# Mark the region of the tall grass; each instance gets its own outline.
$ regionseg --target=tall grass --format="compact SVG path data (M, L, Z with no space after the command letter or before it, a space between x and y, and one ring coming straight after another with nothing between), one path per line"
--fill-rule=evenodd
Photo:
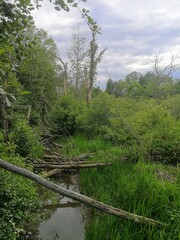
M109 160L113 161L113 165L108 167L93 169L82 170L80 174L81 184L83 193L91 197L115 207L120 208L133 213L154 219L167 224L167 227L159 227L142 224L108 215L92 209L90 215L91 217L90 222L86 227L86 240L117 240L128 240L147 240L151 239L156 240L180 240L180 185L180 174L177 167L170 167L162 165L162 164L150 163L140 160L136 163L122 161L122 150L118 146L114 147L98 138L92 140L88 140L82 136L73 137L66 149L69 153L78 154L85 152L94 152L93 161L105 161Z
M86 239L146 239L180 239L180 222L179 218L180 214L180 190L177 182L171 183L165 180L159 180L156 174L157 169L163 171L161 166L149 164L142 161L136 164L120 162L117 162L111 167L99 170L83 170L81 173L81 182L84 192L90 196L106 203L133 213L158 220L169 225L166 227L158 228L142 224L138 224L131 221L125 220L99 213L94 215L94 218L89 225L87 229Z

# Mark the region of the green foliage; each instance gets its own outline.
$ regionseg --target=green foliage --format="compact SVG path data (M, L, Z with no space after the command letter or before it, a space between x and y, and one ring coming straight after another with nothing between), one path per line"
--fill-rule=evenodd
M85 129L87 136L99 136L105 140L115 144L120 144L124 149L124 156L131 161L136 161L140 158L146 158L147 160L160 161L166 163L175 164L179 162L180 146L180 124L178 119L176 120L171 113L174 111L179 112L172 104L170 99L162 102L163 106L170 104L168 109L164 107L154 100L141 100L137 101L128 98L116 99L106 93L102 93L93 99L89 107L87 115L87 127Z
M56 99L56 89L58 76L57 71L58 73L57 54L57 47L52 38L48 36L47 32L43 30L39 30L34 27L29 29L29 36L34 43L33 47L26 51L26 56L23 61L19 65L19 73L18 77L23 89L28 90L29 94L19 96L18 101L20 105L32 106L32 110L42 116L46 115L49 109Z
M73 96L69 95L63 95L57 102L51 112L50 116L51 132L58 135L64 136L69 135L73 135L77 129L81 130L81 128L83 128L84 123L86 108L85 103L74 98Z
M20 121L16 123L11 134L11 140L15 145L16 146L15 150L19 155L23 157L38 158L42 156L43 152L43 148L39 140L37 129L36 128L36 132L24 121Z
M89 137L90 136L95 136L102 135L102 134L107 126L109 126L110 119L111 115L111 111L113 106L113 99L109 94L105 93L101 92L103 93L100 93L90 102L89 107L87 114L87 124L86 131Z
M161 101L161 104L167 108L176 119L180 119L180 93L178 96L178 94Z
M37 221L37 217L34 214L39 206L38 195L37 190L33 182L22 177L16 175L7 171L0 169L0 190L1 188L0 195L0 210L1 208L0 215L1 222L0 229L0 239L7 240L11 239L13 240L17 239L21 239L22 235L22 229L26 230L30 229L30 225L31 225ZM5 160L13 164L17 165L21 167L25 167L23 158L17 156L14 152L14 146L9 144L4 144L0 140L0 145L1 157Z

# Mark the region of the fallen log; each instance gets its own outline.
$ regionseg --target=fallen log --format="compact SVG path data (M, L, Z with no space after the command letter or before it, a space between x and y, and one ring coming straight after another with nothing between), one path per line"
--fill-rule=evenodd
M104 166L108 166L112 164L113 163L95 163L85 164L79 163L73 164L75 163L63 164L55 164L51 163L53 164L34 164L32 165L36 168L46 168L61 169L72 169L87 168L92 168Z
M78 162L70 161L65 161L67 162L63 161L59 161L53 162L55 161L51 162L52 161L48 162L46 162L42 160L40 161L38 161L33 164L35 164L40 165L38 164L49 165L60 165L71 164L75 165L73 164L88 164L97 163L94 161L80 161L82 162L76 161Z
M82 154L78 156L72 157L67 157L63 155L59 155L61 154L57 155L56 154L54 155L48 155L48 154L43 156L43 159L46 160L51 160L49 159L54 160L52 159L67 161L81 161L88 158L92 156L92 154L86 153L84 154Z
M65 196L73 199L90 206L109 214L134 221L138 223L143 223L162 226L163 225L167 225L165 224L160 222L152 219L141 216L125 211L121 209L115 208L91 198L76 192L66 189L63 188L58 185L51 182L34 173L30 172L30 171L20 167L18 167L9 163L5 161L0 158L0 167L14 173L25 177L30 179L47 188L52 190L53 191Z
M43 173L42 177L47 178L51 177L61 172L63 170L61 169L56 169L58 168L54 169L45 173ZM82 164L90 163L92 162L82 162ZM44 163L45 164L52 164L52 162L46 163L48 162ZM53 164L59 164L59 162L54 163L53 161ZM61 163L64 164L66 163Z
M44 173L43 173L42 177L47 178L48 178L57 174L58 173L62 172L61 171L60 169L54 169L48 172Z
M94 154L90 153L86 153L82 154L78 156L72 157L72 161L81 161L85 159L89 158Z
M53 155L45 155L44 154L43 159L61 159L59 160L63 159L67 159L68 158L62 155L61 156Z

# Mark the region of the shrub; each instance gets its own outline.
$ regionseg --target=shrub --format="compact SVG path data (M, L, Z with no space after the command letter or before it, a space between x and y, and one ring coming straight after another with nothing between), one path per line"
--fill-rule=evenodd
M11 134L11 138L12 142L16 145L16 149L15 149L18 154L23 157L33 157L37 158L41 157L43 153L43 149L42 145L39 140L39 138L37 134L25 121L20 121L15 124L13 131Z
M87 115L87 125L86 132L88 135L89 136L96 136L101 135L99 136L103 137L106 131L106 128L109 126L110 122L110 118L112 113L113 101L114 97L110 96L109 94L105 93L102 92L90 102L90 103Z
M93 100L88 111L87 126L87 130L89 131L89 135L95 136L99 136L104 139L113 143L123 145L124 153L127 158L132 161L136 161L140 158L145 158L149 160L158 161L165 163L175 164L179 162L180 150L180 122L172 116L169 110L158 103L154 100L136 101L128 99L115 99L107 94L101 93Z
M19 229L29 230L30 226L37 221L38 221L37 216L34 215L39 206L39 198L37 189L32 181L17 175L4 170L0 168L0 190L1 188L0 195L0 223L1 221L0 228L0 239L7 240L24 239ZM7 145L1 142L0 143L1 157L5 160L13 164L17 165L21 167L26 167L22 157L17 156L14 152L14 146L10 144Z
M166 107L176 119L180 119L180 95L176 95L171 97L170 97L163 101L162 100L162 105Z
M164 162L162 163L175 164L180 163L180 124L170 117L163 119L163 120L151 134L151 138L152 138L148 151L149 155L150 155L152 160L159 161Z
M86 110L85 105L85 103L79 101L72 96L70 95L66 95L62 97L61 97L57 103L55 105L50 114L50 117L51 133L63 136L69 135L73 135L78 128L79 130L83 128L84 122L84 115Z

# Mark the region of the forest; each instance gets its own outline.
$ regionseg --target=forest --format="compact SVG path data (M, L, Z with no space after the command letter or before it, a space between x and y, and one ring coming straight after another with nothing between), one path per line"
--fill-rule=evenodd
M180 239L180 101L180 78L174 77L174 73L179 67L176 55L171 56L167 64L163 65L161 56L155 56L152 62L152 70L142 74L137 71L133 71L118 81L111 78L107 79L106 88L103 90L95 85L98 78L98 65L103 59L106 49L101 49L97 39L100 29L96 22L91 17L88 10L79 8L78 2L72 0L66 1L52 1L56 10L69 11L70 7L77 9L83 16L89 30L89 38L81 28L75 29L72 33L71 41L67 50L67 61L63 59L53 38L44 30L36 27L30 12L36 7L28 0L18 0L14 1L2 0L0 4L0 160L38 174L43 178L45 171L35 171L35 167L46 157L51 165L50 160L47 155L47 149L53 149L53 143L60 148L55 158L63 156L67 164L70 158L79 165L81 156L87 155L86 164L96 164L97 167L82 169L77 165L79 177L79 183L82 194L107 205L143 217L139 222L128 216L122 217L106 214L93 208L88 207L88 220L85 227L85 240L114 240L127 239L136 240L141 239L176 240ZM33 232L33 226L38 225L40 216L36 213L41 207L41 190L38 184L26 178L6 170L0 161L0 240L28 239L28 232ZM144 221L146 219L154 220L154 224ZM48 189L49 198L53 197ZM29 239L36 239L30 235Z

